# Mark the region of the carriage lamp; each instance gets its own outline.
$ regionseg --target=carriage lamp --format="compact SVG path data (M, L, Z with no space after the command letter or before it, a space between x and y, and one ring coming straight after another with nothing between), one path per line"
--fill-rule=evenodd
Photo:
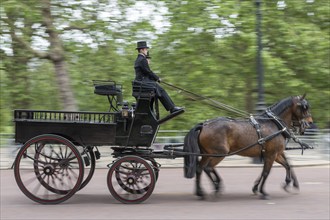
M128 102L126 101L123 102L122 113L122 117L127 118L129 115L129 109Z

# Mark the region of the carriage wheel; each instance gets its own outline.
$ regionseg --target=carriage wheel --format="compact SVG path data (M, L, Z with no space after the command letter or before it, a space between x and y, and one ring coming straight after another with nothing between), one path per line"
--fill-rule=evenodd
M90 181L94 173L96 164L95 153L94 155L93 149L92 147L88 147L88 149L86 151L82 150L81 155L83 158L86 157L88 158L90 163L88 166L85 161L85 164L84 162L85 168L85 174L84 179L79 189L80 190L84 188ZM89 168L88 175L87 172L86 172Z
M70 198L80 187L84 176L83 161L78 150L76 148L70 141L62 137L55 135L40 135L26 142L19 152L16 158L14 171L16 181L20 189L26 196L32 200L42 204L55 204L60 203Z
M113 197L119 201L123 203L140 203L144 201L149 198L153 191L155 186L155 177L154 170L148 162L142 158L135 156L125 156L114 162L110 169L108 173L107 181L109 190Z
M142 158L150 162L152 167L154 171L155 177L155 181L157 182L159 174L159 169L160 165L152 158ZM131 190L131 189L126 187L124 180L124 179L118 177L117 180L117 184L118 182L119 186L123 186L121 187L128 192L132 191ZM146 187L141 190L142 191L136 192L138 193L145 192L143 191L148 190L148 188L146 188L150 186L147 186Z

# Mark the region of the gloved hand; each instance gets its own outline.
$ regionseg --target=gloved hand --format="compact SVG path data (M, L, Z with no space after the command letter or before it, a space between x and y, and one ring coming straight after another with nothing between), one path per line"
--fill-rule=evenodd
M156 81L159 83L161 83L161 78L160 78Z

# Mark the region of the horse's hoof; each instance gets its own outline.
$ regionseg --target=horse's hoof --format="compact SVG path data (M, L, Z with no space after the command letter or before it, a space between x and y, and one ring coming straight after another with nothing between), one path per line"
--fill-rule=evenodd
M204 195L200 195L199 197L198 195L198 200L205 200L206 199Z
M282 186L283 190L287 192L287 193L291 193L290 192L288 189L289 185L284 183L283 185L282 183Z
M293 186L292 191L291 193L297 195L295 194L299 194L300 190L299 191L299 186L298 188L294 187Z
M220 195L219 194L219 191L218 190L214 190L214 191L213 195L216 196Z
M219 193L214 193L210 198L212 199L210 200L214 202L218 201L221 196L220 197Z
M293 189L291 186L290 188L288 184L283 184L282 187L284 190L285 191L288 193L294 194L298 194L299 192L299 187L294 186Z
M257 187L253 187L252 191L254 195L257 195L258 193Z
M224 186L220 185L220 186L216 188L215 192L217 195L217 193L221 194L224 190Z
M260 197L260 199L265 200L269 200L270 199L269 195L266 194L262 194Z
M200 197L199 198L199 199L204 200L205 198L205 196L203 192L199 190L196 191L196 196Z

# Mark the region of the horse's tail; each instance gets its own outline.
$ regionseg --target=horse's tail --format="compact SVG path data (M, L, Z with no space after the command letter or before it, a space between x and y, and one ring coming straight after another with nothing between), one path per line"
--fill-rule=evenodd
M183 151L189 153L200 153L199 144L198 140L199 134L204 124L200 123L190 130L188 134L185 137L184 142L184 146ZM198 156L194 155L185 155L184 158L184 176L187 178L192 178L195 176L197 165L197 160Z

